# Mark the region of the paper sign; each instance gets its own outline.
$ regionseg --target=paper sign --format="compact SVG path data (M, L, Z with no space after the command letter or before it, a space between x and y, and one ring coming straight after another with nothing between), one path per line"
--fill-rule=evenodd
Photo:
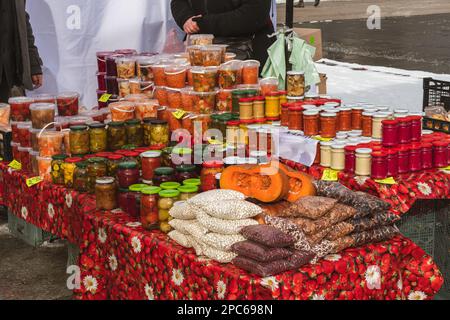
M0 157L0 162L4 160L2 159L4 158Z
M38 184L44 180L40 177L32 177L34 178L30 178L26 180L26 183L28 187L31 187L37 184Z
M103 94L98 101L104 103L108 102L112 95L110 94Z
M320 141L328 142L333 140L333 138L324 138L320 136L314 136L313 139Z
M338 171L331 169L325 169L323 174L322 179L324 181L338 181L338 177L339 171Z
M388 177L390 178L382 179L377 179L374 181L380 184L393 185L397 184L397 183L393 177Z
M315 44L315 38L316 37L312 36L310 38L310 44L313 45Z
M9 165L9 167L15 170L21 170L22 168L22 167L21 163L16 160L13 160Z
M187 113L183 110L180 110L180 109L172 113L175 118L179 120Z

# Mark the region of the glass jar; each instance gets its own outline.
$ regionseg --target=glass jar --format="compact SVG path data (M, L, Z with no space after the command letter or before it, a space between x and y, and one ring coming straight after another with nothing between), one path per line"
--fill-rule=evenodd
M161 168L157 168L154 172L153 185L159 187L162 183L174 181L176 180L175 171L173 168L169 167L159 167Z
M301 131L304 129L303 118L303 108L300 106L292 106L288 108L288 126L289 130L297 130Z
M353 174L355 173L356 165L356 151L357 147L355 146L347 146L344 148L345 158L345 172L348 173Z
M337 135L336 134L337 113L325 112L320 114L320 133L321 137L326 138L333 138Z
M51 173L53 184L60 185L64 185L64 162L67 157L66 155L56 155L52 157L51 169Z
M76 167L73 176L73 187L77 192L84 193L88 192L89 179L88 175L87 166L87 162L81 161L83 162L78 162L76 163Z
M362 136L367 137L372 137L372 118L374 114L375 113L369 112L363 112L362 117Z
M115 177L117 174L119 163L123 161L124 157L123 155L116 154L112 154L107 157L107 173L110 177L111 176Z
M199 176L197 173L197 169L195 165L181 165L176 167L176 182L177 180L180 184L181 183L186 180L191 179L198 178Z
M72 158L68 158L66 159L63 167L64 169L64 185L68 188L72 188L74 185L74 174L77 167L77 163L81 162L84 160L82 158L74 157Z
M239 100L243 98L247 98L247 95L245 91L243 90L233 90L232 93L232 112L235 113L239 113L240 109L239 102Z
M377 139L382 139L383 136L382 131L382 123L384 120L388 120L388 118L385 114L381 113L376 113L373 115L372 124L372 138Z
M180 192L177 190L164 190L159 193L158 208L158 215L160 226L160 230L165 233L171 232L172 228L168 223L171 218L169 212L177 201L179 200Z
M386 163L387 171L387 176L390 177L396 177L398 174L398 149L394 148L393 148L386 150L386 152L387 156L386 157L387 165Z
M352 130L352 109L348 107L341 107L337 109L340 111L339 123L338 121L337 130L340 131L348 131Z
M364 107L360 106L356 106L352 107L352 130L362 130L362 114L364 111Z
M161 184L160 187L161 188L164 190L177 190L181 185L180 183L176 182L165 182Z
M174 167L172 160L172 155L173 147L167 147L162 150L161 161L161 167Z
M49 103L35 103L31 104L29 108L31 116L32 125L34 129L42 129L48 125L49 123L53 123L55 121L55 117L56 109L55 104Z
M421 171L423 167L422 162L422 148L420 143L416 143L411 145L410 154L410 171L413 172Z
M239 100L239 108L240 120L252 120L253 118L253 98L243 98Z
M158 206L159 194L162 190L161 188L157 187L148 187L141 190L141 209L140 207L141 222L144 229L149 230L154 230L159 228L159 210Z
M59 116L74 116L78 115L79 111L79 100L80 96L78 93L68 92L66 93L62 93L58 95L56 99L57 103L58 113Z
M234 145L238 143L239 141L239 126L240 122L238 121L233 120L227 122L227 129L226 138L227 144Z
M433 164L435 168L444 168L448 166L448 148L449 142L447 141L436 141L434 142L433 143L433 160L434 158Z
M144 180L151 181L154 177L154 172L157 168L161 167L161 160L162 152L160 151L147 151L141 154L142 175L143 179Z
M126 127L127 143L130 144L137 146L142 146L144 143L144 139L143 128L140 120L134 119L132 120L128 120L126 123Z
M409 118L411 122L411 141L413 142L417 142L421 140L422 134L422 119L424 119L420 116L410 116Z
M72 126L70 129L70 150L71 154L76 155L84 155L90 153L90 136L89 131L87 126L83 126Z
M184 181L183 180L183 185L190 186L200 187L201 185L201 179L197 178L193 178L195 179L188 179Z
M279 117L280 115L280 97L278 93L279 92L272 92L266 95L265 117Z
M409 173L410 171L410 147L408 146L402 146L398 151L398 173L401 174Z
M382 122L382 143L384 147L393 147L399 144L399 124L397 120L385 120L383 121Z
M96 208L99 210L112 210L117 208L117 187L114 178L110 177L102 177L97 179L96 180L95 188L96 202Z
M10 113L11 121L16 121L20 122L29 121L31 118L30 109L30 105L35 101L31 98L25 97L13 97L8 100L8 104L10 105Z
M432 143L428 143L424 142L422 144L421 157L422 155L422 169L424 170L428 170L433 168L433 147Z
M178 190L180 193L180 200L182 201L186 201L194 197L198 194L199 188L196 186L183 185L185 186L179 186Z
M151 122L150 139L150 146L154 148L162 149L166 148L169 144L170 140L170 135L168 123L167 121L159 120L152 120Z
M129 215L135 218L139 218L140 216L141 200L141 191L144 189L149 187L148 185L144 184L134 184L136 185L131 185L127 191L128 191L128 193L127 204L125 208L120 207Z
M106 176L107 172L107 170L106 159L102 158L92 158L88 160L87 159L88 167L87 165L88 177L88 192L92 194L95 192L95 187L96 179L99 178Z
M281 122L281 126L286 127L288 127L290 118L289 117L289 108L295 106L294 104L290 103L285 103L281 105L281 112L280 116ZM303 119L303 114L302 116L302 121Z
M331 147L333 143L332 142L324 141L320 143L320 150L321 154L320 158L321 160L320 165L323 167L329 168L331 165L332 154L331 153Z
M402 144L406 144L411 143L412 131L412 129L411 124L412 126L411 120L408 116L404 118L400 118L398 121L398 143Z
M128 162L121 162L118 167L117 177L118 179L119 187L122 188L129 188L131 185L138 184L140 177L140 175L138 167L136 163L127 161Z
M287 94L290 96L296 97L300 97L305 95L305 76L304 72L291 71L287 73Z
M216 175L223 172L224 168L224 163L220 161L208 161L203 163L203 168L201 172L201 190L204 192L217 189L216 180Z
M303 120L304 132L305 136L315 136L319 134L319 111L313 110L307 110L303 112Z
M122 147L126 145L127 143L127 138L126 129L124 125L124 122L110 122L108 125L107 133L108 145L108 149L112 151L116 151L122 149Z
M375 151L377 152L372 152L371 157L372 157L371 174L372 179L384 179L388 177L387 172L388 174L387 165L387 153L380 151Z
M253 98L253 118L256 119L264 119L265 117L265 98L262 96L258 96Z
M344 149L345 145L335 143L331 145L331 169L339 171L341 171L345 169L345 153Z
M371 176L372 159L371 155L373 151L372 149L366 148L359 148L357 149L356 150L356 159L355 174L358 176Z
M89 146L90 152L96 153L101 152L105 152L107 149L107 136L106 125L101 123L94 123L89 125L89 142L90 140Z

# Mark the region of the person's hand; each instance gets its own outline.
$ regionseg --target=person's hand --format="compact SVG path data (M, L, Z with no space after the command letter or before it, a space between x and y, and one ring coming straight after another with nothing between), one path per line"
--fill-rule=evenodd
M200 29L197 23L192 19L197 18L202 16L200 15L199 15L197 16L192 17L186 21L183 27L184 32L188 34L194 34L199 32L200 30Z
M39 75L33 75L32 78L32 82L34 86L35 90L36 89L40 88L43 84L43 75L41 74L37 74Z

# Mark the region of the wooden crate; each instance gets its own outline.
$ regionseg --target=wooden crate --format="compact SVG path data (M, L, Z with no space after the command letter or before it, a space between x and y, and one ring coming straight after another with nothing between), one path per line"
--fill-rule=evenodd
M33 225L28 223L22 219L8 212L8 227L10 231L13 236L20 239L33 247L37 247L43 244L45 241L50 239L51 235L50 233L46 232L39 228Z

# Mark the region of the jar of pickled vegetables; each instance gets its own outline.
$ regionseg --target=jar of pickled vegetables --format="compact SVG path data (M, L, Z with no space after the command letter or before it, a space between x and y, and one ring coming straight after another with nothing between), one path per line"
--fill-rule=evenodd
M162 232L167 233L171 231L171 227L168 223L170 216L169 211L179 199L180 193L178 190L164 190L159 193L158 208L159 212L158 213L159 217L160 229Z
M157 168L161 167L161 158L162 152L160 151L147 151L141 154L142 171L142 174L143 180L151 181L154 177L154 172Z
M123 155L116 154L112 154L107 157L107 173L110 177L111 176L115 177L117 174L119 163L123 161L124 157Z
M128 190L125 189L127 192L127 199L126 204L125 206L121 205L120 207L128 214L133 217L138 218L140 217L141 197L141 191L146 188L149 187L145 184L135 184L130 186ZM120 205L120 200L119 203Z
M160 187L164 190L177 190L181 185L180 183L176 182L165 182L160 185Z
M90 193L94 193L95 189L95 185L96 179L102 177L106 176L107 172L107 170L106 159L102 158L92 158L88 160L87 159L88 167L87 165L88 177L88 192Z
M162 150L161 161L161 166L164 167L174 167L172 160L172 155L173 147L167 147Z
M169 167L159 167L161 168L157 168L154 172L153 185L155 186L159 186L163 183L167 182L176 181L175 171L173 168Z
M134 119L126 122L127 142L129 144L131 144L137 146L142 146L144 141L144 133L143 127L140 120Z
M169 127L167 121L159 120L154 120L151 122L150 141L150 146L155 148L162 149L163 149L169 145L170 139Z
M122 57L117 57L115 61L116 62L117 72L117 76L118 78L129 79L136 77L136 59L132 57L126 56Z
M218 76L218 82L220 89L234 89L241 82L242 62L235 60L221 65L219 69Z
M118 102L109 104L109 108L111 113L111 117L112 121L116 122L120 122L130 120L135 118L135 107L134 103L126 101L120 101L122 102Z
M53 155L62 154L62 149L63 143L64 133L55 131L41 131L37 135L39 150L41 157L52 157Z
M227 127L226 138L227 144L231 144L234 145L238 143L239 141L239 128L240 122L238 121L232 120L234 121L228 121L227 123Z
M87 126L83 126L72 126L70 129L70 150L71 154L76 155L84 155L90 153L90 138L89 131Z
M304 72L291 71L287 73L287 87L288 95L294 97L300 97L305 95L305 76Z
M72 158L68 158L65 160L64 167L64 183L67 188L72 188L74 185L74 177L75 171L77 167L77 163L82 162L82 158L74 157Z
M106 125L101 123L94 123L89 125L90 130L89 131L90 151L94 153L103 152L107 150L107 136Z
M102 177L96 179L95 189L96 201L96 208L99 210L112 210L117 208L117 187L114 178L110 177Z
M149 230L154 230L159 228L159 210L158 206L159 194L162 190L161 188L157 187L148 187L141 190L141 206L140 210L141 216L141 222L144 229Z
M56 155L52 157L51 169L51 173L53 184L60 185L64 185L64 162L67 157L66 155Z
M48 125L49 123L53 123L55 120L56 107L55 104L49 103L33 103L29 108L30 111L32 124L34 129L42 129Z
M197 169L195 165L181 165L176 167L176 177L178 178L175 180L181 183L186 180L191 179L198 178L199 176L197 172Z
M217 86L217 80L218 68L213 66L214 67L192 67L191 71L193 79L193 90L197 92L209 92L214 91Z
M127 144L127 138L126 129L124 123L125 122L110 122L108 126L107 132L108 146L109 150L114 151L120 150L121 148Z
M8 104L10 105L10 116L12 121L18 121L22 122L24 121L28 121L31 119L30 114L30 105L35 101L31 98L25 97L13 97L8 100Z
M79 109L79 100L80 96L78 93L68 92L66 93L62 93L58 95L56 99L57 103L58 111L59 116L74 116L78 115Z
M224 168L224 163L220 161L208 161L203 163L203 168L202 170L200 180L201 178L201 190L204 192L217 189L216 180L216 175L223 172Z
M259 74L260 62L255 60L248 60L243 62L242 77L242 83L245 84L258 84L259 76Z
M88 175L87 166L88 166L87 162L81 161L83 162L77 162L73 177L73 188L77 191L83 193L89 192L88 191L89 179Z
M122 188L129 188L131 185L139 183L140 175L138 167L136 163L127 161L128 162L121 162L118 167L117 177L118 179L119 187Z
M200 189L196 186L183 185L185 186L179 186L178 190L180 193L180 201L186 201L192 198L198 194L199 190Z
M188 179L184 181L183 180L183 185L190 186L194 186L200 188L201 184L201 179L197 178L192 178L194 179Z

